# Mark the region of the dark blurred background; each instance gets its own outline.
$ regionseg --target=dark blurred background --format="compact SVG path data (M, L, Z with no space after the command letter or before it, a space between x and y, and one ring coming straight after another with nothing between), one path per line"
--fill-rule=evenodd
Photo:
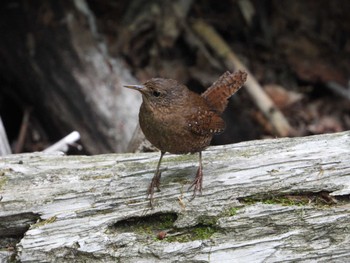
M156 76L178 79L196 92L202 92L226 70L234 71L234 68L227 68L220 57L193 31L192 24L201 19L212 26L255 77L294 129L293 137L350 130L350 92L349 83L350 61L350 1L344 0L302 0L286 1L274 0L184 1L97 0L45 1L6 0L0 2L0 114L13 152L41 151L76 129L81 135L82 150L71 148L70 152L76 154L94 154L126 151L138 121L137 116L141 99L138 93L121 88L125 84L136 84ZM226 132L215 138L212 144L222 144L277 136L268 120L255 105L243 87L232 99L224 115L227 125Z

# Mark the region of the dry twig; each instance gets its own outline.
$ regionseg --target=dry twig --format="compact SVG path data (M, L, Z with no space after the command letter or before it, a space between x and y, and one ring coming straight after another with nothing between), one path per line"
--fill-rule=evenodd
M67 152L68 150L69 145L72 145L76 143L80 138L80 133L76 131L74 131L72 132L57 142L43 151L45 153L50 153L60 151Z
M230 68L240 69L248 72L248 78L245 85L247 90L254 101L258 107L264 114L268 119L274 128L277 134L282 137L287 136L293 134L293 130L284 116L280 110L276 107L272 101L264 91L253 75L239 59L229 46L221 37L215 30L215 29L203 21L197 21L191 26L194 30L216 53L224 62L227 67Z
M0 156L5 155L11 154L11 150L7 137L6 133L1 117L0 118Z
M15 148L14 153L19 153L22 151L24 143L26 136L30 118L31 110L32 110L30 107L25 109L23 117L19 134L17 142Z

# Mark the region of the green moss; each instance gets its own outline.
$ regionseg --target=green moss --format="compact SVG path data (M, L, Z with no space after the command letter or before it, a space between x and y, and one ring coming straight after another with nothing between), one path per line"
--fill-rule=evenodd
M285 206L300 206L311 205L319 207L323 207L337 204L338 200L334 197L330 196L329 193L322 191L324 192L312 193L302 193L283 195L258 195L254 196L246 197L239 199L243 204L248 205L254 204L258 202L265 204L279 204Z
M200 216L198 219L198 223L202 225L211 226L215 226L217 222L218 218L217 217L209 216Z
M177 215L173 213L169 213L167 214L156 214L148 216L143 217L131 218L119 222L113 226L112 230L119 232L134 232L142 237L147 239L151 238L152 240L164 242L187 242L195 240L200 240L209 239L214 233L218 231L215 226L217 218L211 217L204 217L200 218L200 222L198 225L191 227L178 229L173 226L176 219L177 219ZM158 234L163 231L167 233L164 238L158 240Z
M276 198L269 199L264 201L263 203L268 204L280 204L284 206L303 206L308 204L308 201L304 199L295 199L288 197L274 197Z
M157 224L157 225L160 229L164 229L171 228L177 217L175 214L166 214L162 216L161 215L160 220Z
M95 179L109 179L113 177L113 175L111 174L105 174L101 175L93 176L90 178Z
M193 231L193 240L201 239L200 240L208 239L216 232L218 232L213 227L209 226L198 226L200 227L196 227Z
M5 176L5 172L4 171L0 171L0 189L1 189L5 186L8 181L8 177Z
M174 242L178 242L183 243L192 241L192 239L191 239L189 234L180 234L182 235L170 236L166 237L163 241L171 243Z
M169 181L180 184L181 185L185 185L191 183L191 181L187 178L182 177L178 176L171 176L174 178L170 178L170 180Z
M279 204L285 206L301 206L308 205L309 201L305 198L299 198L295 196L289 196L285 195L287 196L280 196L260 197L246 197L241 199L242 202L249 205L255 203L260 202L264 204Z
M237 214L238 210L242 209L245 206L243 205L242 205L238 207L237 206L231 207L228 208L223 211L219 216L220 218L224 217L228 217L235 216Z
M178 242L183 243L192 241L197 240L205 240L210 239L213 234L219 231L218 230L218 229L212 226L198 225L197 226L189 228L184 230L178 234L173 234L172 236L171 232L163 241L168 242Z
M54 222L58 219L56 218L58 217L55 216L51 217L45 220L40 221L36 223L32 226L34 228L46 225L47 224L49 224Z
M242 151L238 154L240 154L240 156L248 158L248 157L252 156L253 153L250 151L244 150L246 151Z
M188 228L181 230L175 230L176 235L171 235L165 238L164 241L171 242L180 242L180 243L193 241L196 240L203 240L210 239L212 235L216 232L218 232L218 229L216 225L217 223L218 217L208 216L202 216L198 218L198 225Z
M261 202L261 199L252 197L245 197L238 200L241 200L239 201L246 205L250 205L254 204L258 202Z
M228 210L228 214L229 216L233 216L237 214L237 211L240 209L236 207L233 207Z

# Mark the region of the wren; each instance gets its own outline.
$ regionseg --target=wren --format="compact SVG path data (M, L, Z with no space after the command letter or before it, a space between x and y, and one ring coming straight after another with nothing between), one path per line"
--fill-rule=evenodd
M247 78L247 73L243 71L238 71L234 74L227 71L203 93L200 95L191 91L184 85L175 80L160 78L153 78L147 81L142 85L126 85L123 87L134 89L141 93L143 101L139 113L139 120L140 126L146 138L156 147L160 149L161 153L155 173L149 186L147 192L150 199L150 204L153 208L153 203L154 189L159 190L161 174L160 167L163 156L167 152L175 154L199 153L199 165L196 176L189 188L190 190L194 186L193 197L202 192L203 171L202 162L202 156L201 152L208 147L213 136L224 131L225 127L225 123L221 116L228 103L228 99L238 90L242 87Z

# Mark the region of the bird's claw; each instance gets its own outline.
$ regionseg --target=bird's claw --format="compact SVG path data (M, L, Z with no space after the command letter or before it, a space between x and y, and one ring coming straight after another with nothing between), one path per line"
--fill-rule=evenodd
M203 174L201 166L200 166L197 171L196 176L194 180L188 189L189 191L193 186L193 194L192 199L194 199L197 194L198 193L202 194L202 190Z
M154 206L154 195L155 189L156 187L157 191L160 191L160 182L161 172L159 171L158 170L152 179L152 180L147 190L147 197L149 198L150 202L150 206L153 210Z

